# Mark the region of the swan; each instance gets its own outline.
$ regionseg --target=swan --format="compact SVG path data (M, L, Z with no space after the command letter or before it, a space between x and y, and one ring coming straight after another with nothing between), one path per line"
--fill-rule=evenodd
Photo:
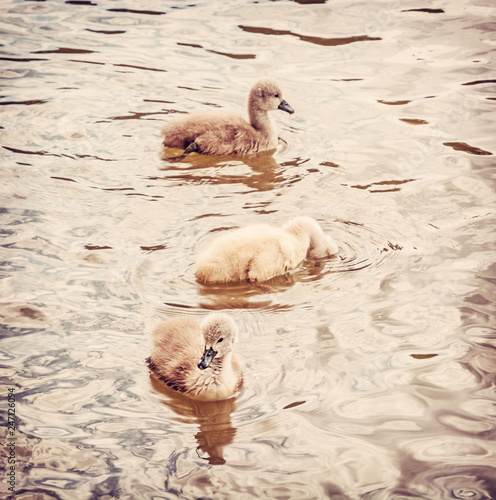
M278 137L268 112L279 109L291 114L295 111L282 97L282 92L280 86L273 78L261 78L254 83L250 91L248 101L248 108L249 122L239 115L227 112L215 111L200 111L174 118L161 129L164 136L163 144L167 147L180 148L185 150L181 156L176 158L184 158L187 154L194 152L210 155L229 155L234 154L247 155L262 151L271 150L277 147Z
M297 267L306 257L317 258L329 257L338 253L338 246L330 236L324 234L319 224L315 219L305 216L300 216L292 219L281 228L265 224L257 224L230 231L216 238L196 259L196 279L202 283L224 283L245 281L254 282L267 280Z
M214 313L209 315L200 323L193 319L184 317L172 318L158 325L153 333L153 344L152 353L148 360L148 366L158 377L170 387L195 400L212 401L228 399L239 389L242 383L242 372L240 360L233 351L233 347L237 331L236 325L230 317L223 313Z

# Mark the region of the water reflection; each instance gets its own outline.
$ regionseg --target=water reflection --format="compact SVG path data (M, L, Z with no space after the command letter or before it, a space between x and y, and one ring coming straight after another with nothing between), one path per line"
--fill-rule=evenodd
M235 398L219 401L202 402L193 400L171 389L163 383L151 372L150 379L153 389L165 398L161 402L176 414L175 420L179 422L198 425L198 431L195 435L198 445L197 451L199 457L203 458L202 453L206 454L205 460L210 464L215 465L225 464L225 460L223 456L224 448L233 442L236 434L236 428L232 427L231 416L236 409Z
M259 284L243 283L239 283L228 285L208 285L197 283L197 291L199 298L199 306L204 309L209 310L236 309L277 309L290 309L290 305L280 305L273 306L273 298L264 296L270 294L281 293L294 284L295 280L289 275L280 276Z
M174 157L179 155L183 150L164 148L161 155L163 160L170 162L160 170L167 173L162 179L181 181L186 181L193 184L243 184L252 189L259 191L267 191L272 190L288 181L284 174L285 170L284 166L278 163L273 157L274 151L266 151L248 156L212 156L191 154L180 161L174 161ZM248 171L242 168L243 165L249 167ZM291 181L295 181L294 177Z

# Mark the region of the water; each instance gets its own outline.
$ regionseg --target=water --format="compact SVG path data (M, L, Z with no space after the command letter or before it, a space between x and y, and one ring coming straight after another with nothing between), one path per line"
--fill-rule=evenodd
M45 1L4 1L1 6L2 244L1 317L2 411L7 408L8 387L15 388L16 406L15 487L18 498L241 499L496 499L495 392L495 118L496 92L494 70L496 15L491 0L445 2L241 1L190 3L181 2ZM177 314L201 318L211 310L226 310L241 328L237 349L244 361L245 386L236 400L206 404L194 403L166 390L149 374L144 361L150 352L150 332L158 321ZM279 224L300 213L315 217L339 243L339 258L305 262L296 272L271 280L263 290L250 286L206 287L194 282L193 257L218 230L262 221ZM163 161L159 129L171 114L207 107L243 109L249 84L259 75L276 76L296 114L273 113L281 139L277 153L247 159L192 157L180 163ZM7 468L0 489L8 496Z

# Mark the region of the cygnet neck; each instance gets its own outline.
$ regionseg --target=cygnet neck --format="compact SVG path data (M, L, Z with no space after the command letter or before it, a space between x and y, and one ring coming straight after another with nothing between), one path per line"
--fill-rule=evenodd
M216 356L212 362L211 366L220 371L225 370L230 368L231 364L232 355L232 351L226 352L223 356L219 357Z
M269 115L267 111L257 106L254 99L251 95L248 104L248 112L251 125L259 132L267 134L271 136L275 135L275 130Z
M237 379L234 364L234 360L233 353L234 352L230 351L223 356L213 368L214 368L216 375L221 381L228 382Z

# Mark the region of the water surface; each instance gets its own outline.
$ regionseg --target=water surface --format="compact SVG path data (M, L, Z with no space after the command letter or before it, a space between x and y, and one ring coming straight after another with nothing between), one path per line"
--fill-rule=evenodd
M2 38L1 149L2 220L1 343L3 402L11 386L16 392L16 489L18 498L127 498L131 499L264 498L397 500L496 499L495 394L495 118L495 12L491 0L446 2L242 1L192 3L180 2L49 1L41 2L7 0L0 6ZM150 351L150 333L156 323L174 314L200 318L214 309L228 312L241 328L237 349L244 361L245 383L237 399L204 405L169 392L149 374L144 361ZM259 288L247 285L228 287L198 285L194 278L194 255L219 231L257 222L280 224L301 213L315 217L340 245L339 258L304 262L300 268ZM192 156L181 162L163 161L159 127L174 114L208 108L244 110L247 90L256 76L276 76L296 114L273 113L281 140L277 152L249 158ZM2 479L0 491L7 493L8 483Z

